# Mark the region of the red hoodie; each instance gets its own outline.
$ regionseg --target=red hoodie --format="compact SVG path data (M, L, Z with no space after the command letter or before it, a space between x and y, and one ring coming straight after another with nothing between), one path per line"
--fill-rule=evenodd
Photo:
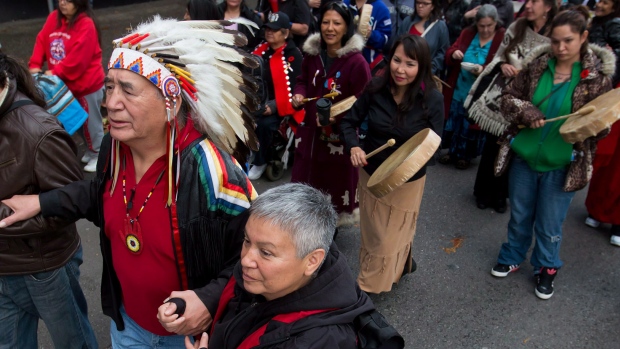
M41 31L39 32L29 64L29 68L42 68L44 61L47 60L48 69L65 82L77 99L97 91L103 86L104 74L102 63L102 51L98 41L98 35L93 20L85 14L80 14L74 23L71 29L67 29L67 21L63 17L61 26L57 27L58 10L54 10L48 17Z

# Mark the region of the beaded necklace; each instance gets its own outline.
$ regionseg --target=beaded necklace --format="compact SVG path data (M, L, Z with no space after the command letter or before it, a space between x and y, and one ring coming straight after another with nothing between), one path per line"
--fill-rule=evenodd
M124 221L124 232L121 232L121 237L130 251L136 254L140 254L142 250L142 246L143 240L139 218L158 184L162 178L165 172L165 169L160 173L137 214L135 218L131 217L129 212L133 207L133 201L136 191L135 186L131 191L131 195L128 201L126 191L126 156L123 157L122 182L123 199L126 207L126 217Z

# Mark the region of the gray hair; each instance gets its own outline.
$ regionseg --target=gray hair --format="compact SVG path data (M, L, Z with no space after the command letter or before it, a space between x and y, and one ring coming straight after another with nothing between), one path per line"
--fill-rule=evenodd
M295 183L289 183L268 190L261 194L252 204L250 208L250 218L259 218L289 234L295 246L297 257L302 258L317 249L323 249L327 253L332 242L337 220L337 214L331 202L330 198L318 190L307 185Z
M481 6L477 13L475 17L474 24L475 26L478 22L478 21L484 18L490 18L494 20L497 24L501 25L502 23L500 19L498 14L497 9L494 5L488 4L484 4L486 5Z

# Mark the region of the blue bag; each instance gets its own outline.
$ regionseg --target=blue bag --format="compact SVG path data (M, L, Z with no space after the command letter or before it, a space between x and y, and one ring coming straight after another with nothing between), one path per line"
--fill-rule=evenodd
M57 118L69 135L73 135L84 123L88 117L88 114L81 105L75 98L64 82L57 76L51 75L35 74L34 78L43 94L46 102L48 112Z

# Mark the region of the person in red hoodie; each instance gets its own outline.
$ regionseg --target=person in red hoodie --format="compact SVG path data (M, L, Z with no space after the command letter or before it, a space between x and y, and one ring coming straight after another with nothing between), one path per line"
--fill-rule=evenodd
M42 29L38 34L32 55L29 62L30 73L41 73L43 65L47 61L47 70L45 74L57 76L66 83L69 89L80 102L89 115L84 132L84 137L88 145L88 149L81 160L86 164L84 168L85 172L95 172L100 145L103 137L103 128L100 107L103 96L103 87L104 73L102 65L102 51L100 46L98 29L93 19L93 13L88 0L60 0L58 9L49 15Z

